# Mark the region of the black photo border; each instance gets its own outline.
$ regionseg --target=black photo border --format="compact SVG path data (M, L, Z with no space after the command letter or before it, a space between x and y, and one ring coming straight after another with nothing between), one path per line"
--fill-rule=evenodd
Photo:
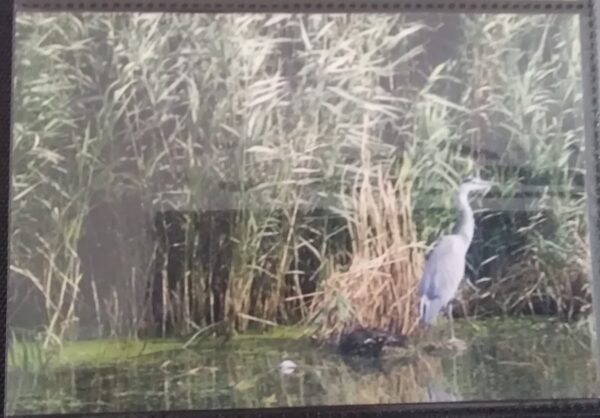
M592 293L597 336L600 340L600 138L599 75L598 70L600 50L597 23L600 18L600 5L594 0L220 0L0 0L0 315L3 319L0 328L0 344L3 352L0 358L0 378L6 388L6 321L9 259L10 169L12 110L14 16L17 11L126 12L236 13L264 13L275 12L298 13L369 13L428 12L552 14L559 12L580 16L585 123L587 213L590 240ZM131 418L144 417L166 418L215 417L296 418L441 417L585 417L600 416L600 398L581 399L494 401L436 403L334 406L284 408L219 410L196 410L86 414L49 414L32 416L69 418L94 416ZM6 389L0 395L4 406ZM10 415L15 418L29 415ZM5 416L5 406L0 413ZM600 360L596 367L600 371Z

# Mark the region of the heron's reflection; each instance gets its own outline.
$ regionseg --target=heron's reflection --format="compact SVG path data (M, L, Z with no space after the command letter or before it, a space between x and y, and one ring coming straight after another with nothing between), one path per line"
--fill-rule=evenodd
M438 382L431 380L426 383L426 402L456 402L464 400L462 397L456 390L450 391L445 388Z

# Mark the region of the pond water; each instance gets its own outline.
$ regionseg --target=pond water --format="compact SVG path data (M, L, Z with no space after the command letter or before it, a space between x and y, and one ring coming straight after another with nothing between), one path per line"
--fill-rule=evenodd
M290 339L246 339L238 341L161 352L140 356L125 362L83 363L43 369L33 372L11 369L7 377L7 413L14 414L244 408L290 406L449 401L460 400L499 400L533 398L596 397L596 366L590 350L590 339L586 333L558 323L488 321L470 325L462 325L456 336L467 342L467 350L456 356L440 357L417 351L412 354L389 352L378 361L342 357L332 352ZM284 360L292 360L299 366L292 374L282 373L277 366Z

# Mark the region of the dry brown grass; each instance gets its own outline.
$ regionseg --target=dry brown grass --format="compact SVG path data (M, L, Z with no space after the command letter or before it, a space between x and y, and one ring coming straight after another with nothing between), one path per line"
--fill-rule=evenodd
M356 179L352 193L345 201L346 218L352 239L352 261L347 271L334 271L323 284L320 296L312 306L314 320L318 323L318 335L327 338L337 338L344 329L358 325L379 328L395 333L409 334L415 327L417 319L416 290L424 254L417 244L417 236L411 217L410 188L411 181L408 177L408 167L401 169L400 175L394 180L387 176L382 165L371 168L367 165Z

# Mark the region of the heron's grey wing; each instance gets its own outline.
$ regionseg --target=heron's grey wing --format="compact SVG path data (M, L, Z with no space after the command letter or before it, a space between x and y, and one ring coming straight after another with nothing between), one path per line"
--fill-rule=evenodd
M429 251L426 253L424 263L424 269L419 283L418 292L419 297L423 296L427 291L430 286L431 278L434 274L435 270L435 264L431 260L432 256L435 252L439 244L443 239L443 237L433 243L433 244Z
M427 258L419 290L420 295L424 295L431 300L440 298L449 300L453 297L459 282L464 274L464 249L459 237L454 236L445 236L440 240Z

